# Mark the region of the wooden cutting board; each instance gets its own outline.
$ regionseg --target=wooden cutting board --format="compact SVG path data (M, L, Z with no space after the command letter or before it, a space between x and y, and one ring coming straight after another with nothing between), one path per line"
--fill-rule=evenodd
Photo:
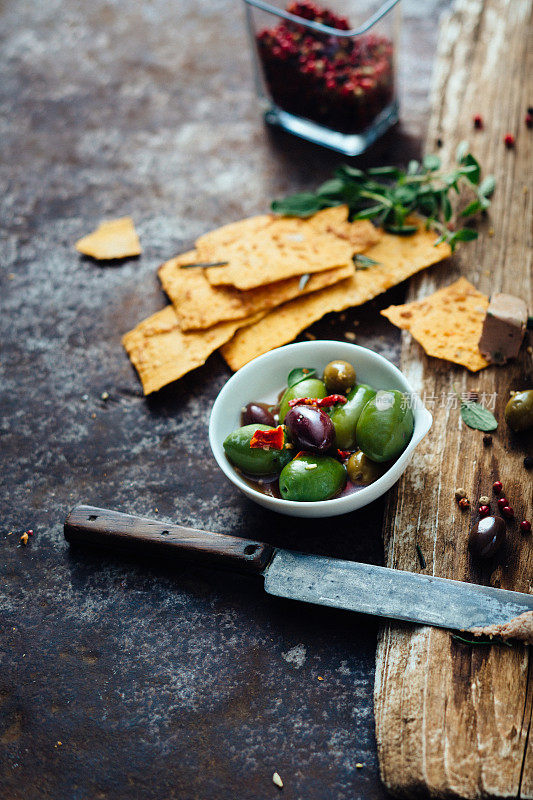
M376 731L382 779L393 795L406 797L463 798L533 798L533 654L527 646L498 644L470 646L453 638L448 632L428 627L415 629L389 623L382 628L378 647L375 693ZM500 290L522 296L533 310L532 278L533 162L533 131L524 125L527 107L533 105L532 3L528 0L460 0L442 24L438 49L431 118L425 151L441 153L444 164L453 164L457 144L466 138L486 173L493 173L498 181L489 218L480 224L480 239L463 246L451 260L411 280L409 301L422 297L464 275L485 294ZM499 478L519 520L532 517L533 473L523 468L524 455L533 454L532 437L517 438L502 420L490 446L483 446L483 435L462 425L452 390L485 392L488 405L495 394L495 412L500 421L511 389L533 387L532 355L524 345L518 362L505 368L490 367L476 374L425 356L420 346L404 332L401 367L426 400L434 416L433 429L419 448L389 507L385 533L386 565L392 567L529 592L533 591L533 537L520 534L517 523L508 525L508 543L497 563L481 568L470 561L466 541L474 516L460 511L454 499L454 489L464 487L472 500L491 493L492 482ZM515 149L506 149L502 139L508 131L516 137ZM473 130L474 114L484 117L484 129ZM419 545L428 565L421 570L415 545Z

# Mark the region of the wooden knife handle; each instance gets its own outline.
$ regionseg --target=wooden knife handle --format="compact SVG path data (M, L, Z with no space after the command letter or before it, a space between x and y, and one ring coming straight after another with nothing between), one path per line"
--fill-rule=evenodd
M259 542L211 532L163 523L110 510L80 504L69 513L64 525L64 534L67 541L72 544L91 545L125 552L133 552L160 558L176 556L183 559L255 574L261 573L270 561L274 551L272 546Z

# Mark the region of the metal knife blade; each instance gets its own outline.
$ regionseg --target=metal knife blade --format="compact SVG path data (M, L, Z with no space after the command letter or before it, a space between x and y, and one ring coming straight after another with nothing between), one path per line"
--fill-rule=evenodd
M367 564L277 549L269 565L265 570L265 590L271 595L378 616L458 630L466 630L476 627L504 624L523 613L533 610L533 595L489 587Z
M160 522L91 506L80 505L72 510L65 521L65 536L71 544L86 544L166 558L177 557L265 577L265 590L272 595L379 616L459 630L506 624L527 612L533 612L533 595L350 561L279 549L261 542Z

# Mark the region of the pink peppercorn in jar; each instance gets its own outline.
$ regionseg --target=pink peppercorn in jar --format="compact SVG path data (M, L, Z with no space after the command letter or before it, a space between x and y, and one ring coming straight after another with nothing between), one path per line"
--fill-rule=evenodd
M267 123L278 126L298 136L351 156L361 153L398 120L394 40L397 34L397 0L391 0L377 8L368 2L331 2L328 8L307 0L283 2L279 6L259 0L244 0L255 57L256 80ZM364 10L371 16L361 16Z

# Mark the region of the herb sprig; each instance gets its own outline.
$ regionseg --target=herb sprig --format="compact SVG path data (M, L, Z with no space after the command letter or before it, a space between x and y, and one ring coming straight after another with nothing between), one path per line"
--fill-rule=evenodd
M345 204L349 206L350 219L372 219L387 231L399 235L410 235L417 231L417 226L407 221L410 214L417 213L425 218L426 229L432 229L441 234L435 243L447 242L453 250L458 242L475 240L479 234L471 228L464 227L454 231L447 229L453 214L450 193L460 194L462 186L466 185L476 196L458 215L466 219L487 210L496 185L494 177L490 175L481 181L481 167L468 148L468 142L461 142L456 153L457 167L449 171L441 171L441 159L435 155L428 155L420 162L412 160L405 171L395 167L376 167L364 171L344 164L336 170L335 176L324 183L316 191L297 194L273 202L271 207L274 212L287 216L308 217L325 208Z

